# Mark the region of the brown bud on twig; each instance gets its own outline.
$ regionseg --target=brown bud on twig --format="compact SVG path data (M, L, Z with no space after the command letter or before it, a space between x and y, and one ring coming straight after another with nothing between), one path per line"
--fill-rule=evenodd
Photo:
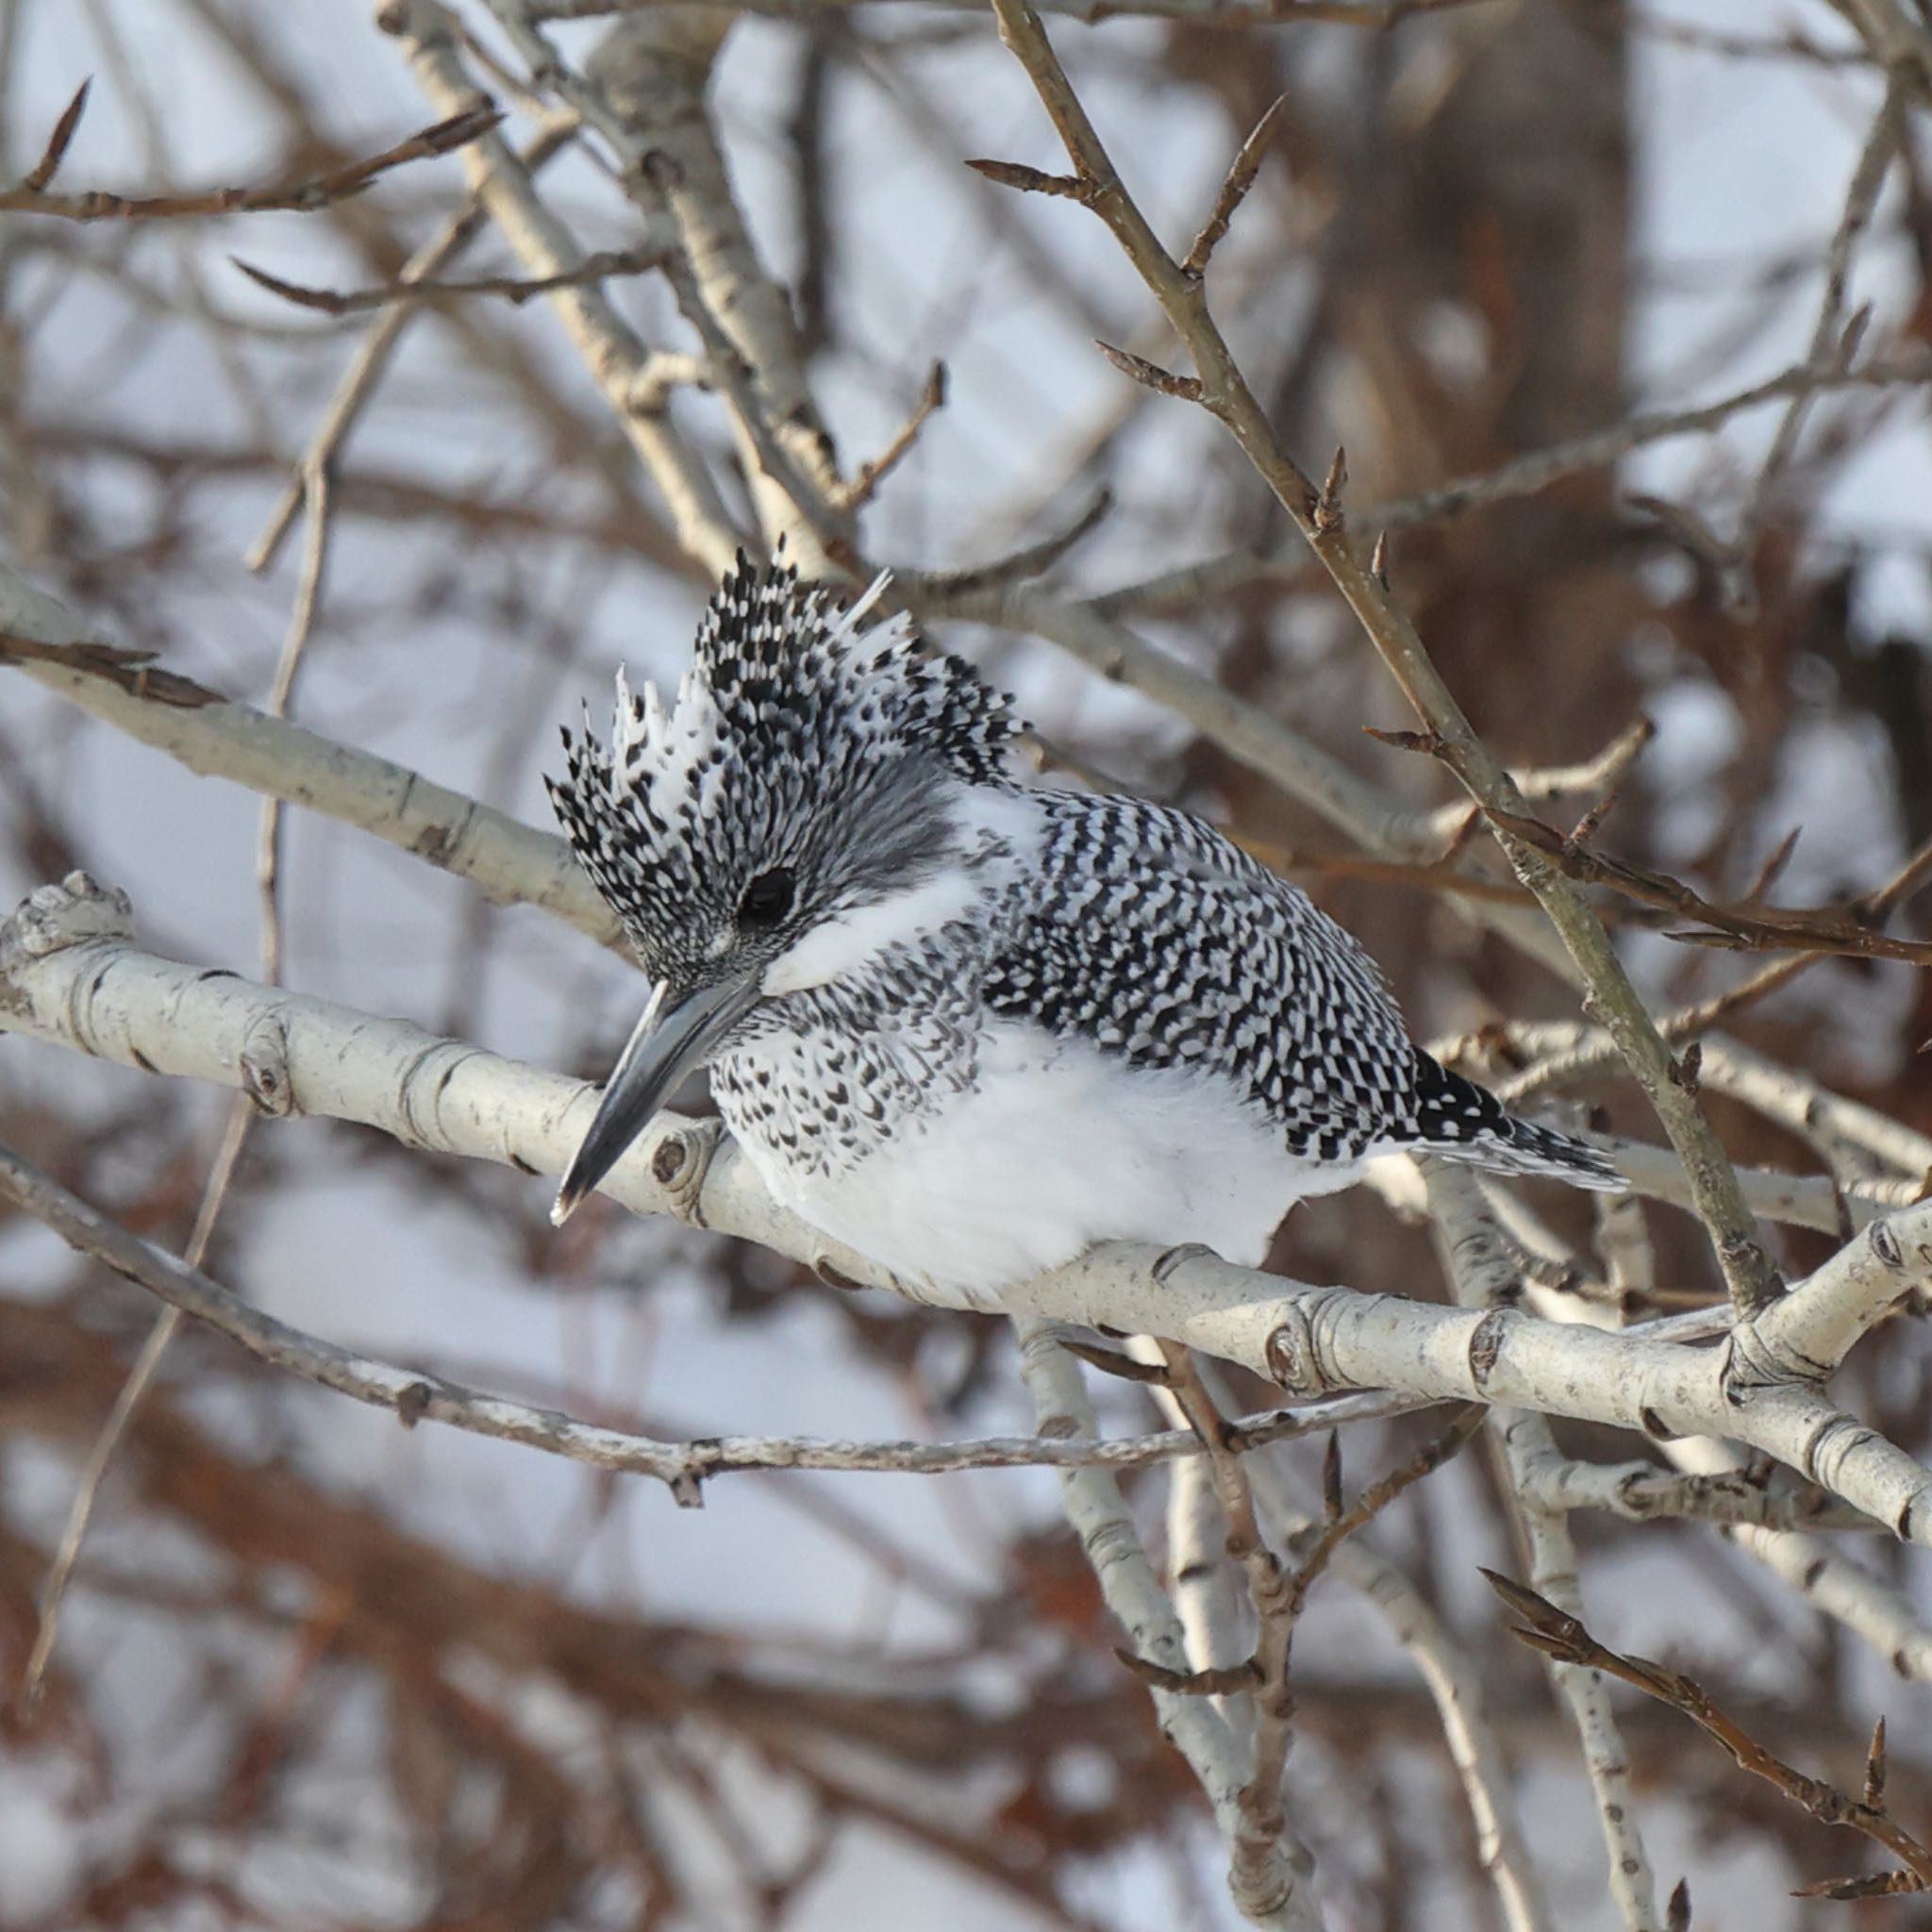
M1386 730L1363 724L1362 731L1378 741L1396 749L1440 757L1444 747L1444 741L1435 731Z
M1347 478L1345 449L1338 445L1325 479L1310 508L1311 520L1317 532L1327 535L1340 532L1346 526L1341 498Z
M1671 1894L1666 1912L1666 1932L1689 1932L1691 1924L1690 1896L1687 1878L1680 1878Z
M41 159L20 183L23 189L37 192L48 186L65 156L87 103L92 84L91 78L83 81L57 121Z
M1096 341L1096 345L1111 363L1124 375L1158 392L1199 403L1205 394L1199 378L1175 374L1130 352L1109 344L1103 341Z
M1024 164L990 158L967 158L965 165L997 184L1020 192L1069 198L1087 204L1092 201L1098 184L1076 175L1058 175Z
M1887 1775L1887 1753L1886 1722L1882 1714L1876 1722L1869 1748L1862 1800L1866 1806L1875 1808L1883 1804Z
M1228 170L1208 218L1193 242L1180 268L1183 275L1194 281L1202 280L1216 247L1226 234L1232 219L1251 189L1288 97L1284 92L1268 108L1241 145Z

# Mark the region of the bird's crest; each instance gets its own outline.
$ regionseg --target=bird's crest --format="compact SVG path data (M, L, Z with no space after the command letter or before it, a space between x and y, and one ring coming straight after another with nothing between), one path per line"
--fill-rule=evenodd
M865 625L889 580L883 575L847 608L824 587L804 585L783 558L758 568L742 554L708 605L696 637L694 663L668 707L653 685L634 693L620 670L613 733L608 749L595 740L587 711L582 734L563 730L568 775L545 784L578 858L629 929L652 969L729 914L751 874L778 863L807 864L858 801L910 761L971 783L1002 784L1009 743L1024 726L970 663L924 645L904 614Z

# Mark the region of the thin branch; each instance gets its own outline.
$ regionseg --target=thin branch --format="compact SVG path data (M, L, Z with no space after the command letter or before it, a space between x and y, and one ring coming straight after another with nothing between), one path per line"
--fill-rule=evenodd
M326 208L363 192L384 174L409 162L454 152L481 138L502 121L501 111L484 101L461 109L375 156L297 182L259 188L225 188L187 194L130 197L101 190L63 195L48 192L34 179L47 164L47 158L14 190L0 190L0 213L29 213L78 221L174 219L279 210L311 212ZM80 95L60 118L71 138L70 117L77 118ZM57 165L60 156L51 141L48 153Z
M573 269L539 277L485 276L457 281L408 276L391 282L354 291L330 291L290 282L231 256L232 265L263 289L293 304L339 317L402 303L433 303L497 295L517 306L538 295L660 269L666 258L661 249L640 249L593 253Z
M81 1553L102 1481L158 1370L181 1320L181 1310L170 1304L156 1320L84 1461L59 1541L40 1593L36 1636L20 1681L19 1696L29 1713L39 1699L58 1636L61 1607ZM224 1135L211 1164L181 1264L188 1271L198 1270L231 1186L255 1112L247 1098L238 1095L230 1105ZM0 1172L0 1189L9 1185L9 1177ZM0 1166L12 1158L0 1148ZM38 1214L38 1209L21 1202L26 1211Z
M1414 1583L1364 1539L1351 1538L1339 1542L1330 1560L1337 1574L1375 1607L1395 1640L1410 1654L1432 1699L1474 1824L1480 1862L1492 1880L1508 1932L1539 1932L1548 1923L1518 1810L1513 1779L1492 1725L1485 1715L1482 1674ZM1251 1486L1265 1518L1297 1540L1317 1526L1291 1499L1278 1459L1262 1457L1246 1464ZM1196 1363L1204 1384L1224 1412L1233 1406L1224 1376L1214 1362L1202 1357ZM1324 1507L1325 1518L1341 1512Z
M1852 367L1807 361L1707 404L1678 409L1641 412L1411 496L1372 506L1361 512L1362 520L1399 531L1539 491L1573 475L1611 465L1623 457L1649 444L1718 429L1740 415L1771 403L1795 397L1812 397L1848 389L1922 388L1932 382L1932 355L1905 355Z
M1191 26L1233 31L1269 25L1345 25L1381 32L1397 26L1409 18L1481 4L1481 0L1047 0L1046 10L1094 24L1116 18L1145 18L1181 21ZM528 15L538 21L576 20L637 13L661 4L661 0L526 0ZM808 20L861 4L861 0L732 0L730 11L791 20ZM934 10L977 11L975 0L922 0Z
M1608 1888L1629 1932L1662 1932L1657 1912L1654 1874L1635 1812L1629 1761L1602 1680L1557 1659L1549 1667L1553 1687L1571 1715L1596 1806L1606 1854ZM1574 1542L1565 1515L1541 1507L1533 1499L1536 1472L1560 1459L1547 1416L1531 1409L1496 1407L1492 1415L1506 1474L1506 1487L1537 1587L1581 1615L1581 1588ZM1459 1305L1496 1312L1509 1306L1520 1290L1507 1253L1473 1177L1430 1161L1426 1179L1445 1275Z
M1261 1530L1245 1468L1233 1450L1224 1418L1183 1345L1160 1342L1173 1397L1206 1447L1215 1495L1227 1526L1226 1553L1245 1574L1257 1627L1255 1654L1246 1667L1254 1711L1250 1771L1237 1800L1237 1824L1230 1837L1229 1889L1238 1907L1252 1920L1285 1909L1303 1892L1305 1876L1286 1813L1282 1781L1292 1737L1294 1700L1288 1671L1295 1620L1299 1607L1291 1579Z
M1824 283L1807 360L1812 367L1844 369L1854 361L1868 314L1845 322L1845 299L1857 245L1870 225L1887 176L1898 154L1905 123L1907 87L1902 74L1895 70L1888 78L1886 92L1854 169L1840 218L1826 251ZM1740 521L1734 552L1748 586L1751 561L1780 479L1793 458L1802 429L1818 392L1815 389L1794 394L1779 423Z
M1569 879L1581 884L1605 887L1639 903L1701 922L1714 930L1707 932L1673 931L1665 936L1686 942L1727 948L1790 949L1852 957L1896 958L1919 965L1932 965L1932 942L1890 937L1860 918L1829 911L1729 907L1713 904L1685 883L1667 874L1602 854L1528 813L1491 807L1485 808L1485 816L1509 836L1544 857Z
M412 771L217 694L133 653L80 640L78 620L0 563L0 664L11 664L128 736L167 754L191 771L226 777L262 794L325 813L474 883L492 902L538 905L603 944L622 944L614 919L558 836L538 831Z
M1700 1039L1724 1018L1786 986L1829 953L1807 951L1769 963L1726 991L1680 1008L1657 1020L1658 1031L1670 1041ZM1497 1086L1501 1096L1513 1102L1618 1062L1618 1050L1606 1034L1580 1038ZM1928 840L1885 883L1848 904L1842 914L1846 920L1876 928L1932 876L1932 840Z
M871 500L880 483L910 451L927 420L946 403L947 373L943 362L934 362L916 408L881 455L862 464L854 476L834 493L841 508L857 509Z
M721 1436L681 1442L664 1441L578 1421L555 1409L536 1407L329 1342L271 1317L201 1272L196 1261L178 1259L94 1209L14 1152L0 1146L0 1195L54 1230L70 1245L233 1341L256 1358L315 1384L395 1413L408 1428L425 1421L523 1444L589 1466L654 1477L688 1507L701 1504L703 1481L729 1474L774 1470L938 1474L993 1468L1130 1469L1199 1455L1202 1446L1191 1431L1180 1429L1108 1441L1051 1436L991 1438L946 1443ZM1382 1419L1391 1412L1386 1400L1247 1419L1236 1428L1234 1442L1242 1450L1357 1420ZM231 1122L188 1254L205 1251L208 1228L232 1172L240 1139ZM137 1371L124 1387L123 1404L129 1414L146 1383ZM120 1430L109 1427L96 1446L94 1459L104 1466ZM53 1639L51 1615L43 1624L39 1657ZM253 1116L244 1101L237 1119Z
M1793 396L1825 394L1852 389L1921 389L1932 383L1932 354L1896 356L1853 367L1804 362L1710 403L1676 409L1640 412L1404 498L1375 502L1354 512L1358 525L1388 535L1538 492L1572 475L1608 466L1647 444L1716 430L1739 415ZM1307 552L1298 544L1281 551L1232 550L1120 587L1092 600L1095 610L1113 618L1187 610L1260 579L1297 584L1308 578Z
M340 452L390 366L400 338L417 312L402 302L385 307L364 337L325 407L303 458L282 492L262 531L245 555L246 568L258 574L271 565L302 503L306 476L317 466L335 467ZM463 250L488 219L480 197L473 188L466 204L406 261L398 281L405 286L432 276ZM574 116L541 126L517 159L532 179L561 151L575 130Z
M1207 223L1196 236L1182 264L1182 273L1198 281L1205 275L1214 252L1226 234L1233 218L1252 188L1289 97L1284 93L1277 96L1252 129L1229 167Z
M640 459L670 509L673 528L681 549L718 579L730 569L741 540L706 466L676 433L664 413L637 410L630 399L650 360L650 352L597 286L558 286L548 297ZM585 252L536 192L530 167L493 131L462 150L468 184L525 270L533 277L568 275L582 261ZM478 98L459 58L449 15L434 0L392 0L377 13L378 26L397 37L424 92L436 107L457 111ZM660 219L646 237L649 245L669 235Z
M1241 1742L1220 1713L1202 1698L1171 1689L1158 1674L1187 1674L1185 1633L1158 1580L1114 1480L1102 1471L1085 1470L1063 1473L1062 1489L1067 1513L1090 1556L1108 1604L1131 1637L1133 1657L1145 1659L1155 1674L1147 1676L1165 1732L1188 1758L1209 1797L1240 1867L1243 1860L1242 1845L1251 1831L1250 1780L1243 1780ZM1078 1370L1046 1322L1019 1320L1023 1372L1033 1395L1041 1435L1081 1438L1097 1432ZM1255 1889L1236 1891L1236 1900L1251 1922L1285 1932L1320 1932L1320 1914L1310 1896L1308 1855L1280 1820L1261 1859ZM1215 1490L1225 1508L1230 1492L1223 1472L1228 1452L1206 1436L1202 1439L1215 1463Z
M1291 1600L1297 1616L1312 1585L1324 1574L1343 1541L1359 1531L1407 1490L1454 1458L1481 1427L1490 1412L1482 1405L1471 1405L1455 1417L1445 1430L1423 1444L1412 1456L1367 1489L1345 1509L1331 1507L1326 1520L1307 1549L1297 1551L1297 1566L1291 1583Z
M1045 538L988 563L947 571L925 572L894 570L891 588L930 605L1005 583L1015 583L1041 575L1094 531L1113 510L1115 499L1111 490L1103 485L1073 521Z
M1767 1781L1823 1824L1855 1830L1886 1848L1910 1874L1911 1883L1888 1887L1888 1890L1918 1892L1932 1890L1932 1851L1893 1817L1882 1802L1852 1798L1828 1782L1799 1772L1756 1740L1741 1725L1725 1714L1695 1679L1647 1659L1615 1652L1591 1636L1580 1620L1523 1585L1485 1568L1482 1574L1521 1622L1510 1633L1543 1655L1574 1667L1613 1676L1681 1712L1723 1746L1740 1767ZM1798 1895L1848 1896L1875 1894L1841 1890L1844 1881L1827 1881ZM1867 1789L1883 1792L1882 1773L1868 1776ZM1882 1741L1874 1747L1874 1758L1882 1763Z
M101 1480L172 1342L183 1312L172 1304L158 1315L88 1457L41 1601L39 1632L23 1678L22 1695L29 1708L36 1700L57 1636L60 1604L77 1561ZM286 713L318 612L329 549L329 480L326 469L317 468L307 478L308 533L300 585L274 681L269 712L277 718ZM269 797L261 808L258 845L258 877L260 905L259 968L265 985L280 983L283 952L280 892L282 802ZM200 1268L258 1111L245 1092L231 1102L227 1124L209 1174L183 1262L189 1271Z
M835 453L810 390L788 293L766 274L735 201L704 92L728 19L662 8L623 21L603 42L594 75L571 65L517 0L485 0L500 27L530 68L533 85L562 99L602 138L617 159L619 185L651 224L669 224L675 244L663 269L684 320L697 334L732 415L766 541L786 538L798 557L844 568L854 564L854 513L839 503Z
M1524 1490L1525 1499L1547 1511L1595 1509L1639 1524L1665 1518L1785 1530L1883 1530L1880 1525L1813 1486L1769 1488L1742 1469L1710 1473L1671 1471L1644 1461L1605 1464L1561 1457L1537 1470Z
M1521 813L1524 805L1506 771L1477 737L1411 625L1349 542L1336 490L1318 491L1288 455L1265 408L1253 393L1208 309L1202 286L1182 274L1123 184L1027 0L993 0L1003 40L1030 76L1079 175L1098 184L1093 203L1195 360L1204 406L1226 426L1329 574L1426 727L1442 741L1445 760L1476 801L1493 810ZM1776 1271L1760 1242L1725 1152L1691 1096L1674 1077L1675 1063L1583 894L1539 854L1503 832L1499 840L1518 876L1535 892L1586 981L1588 1001L1616 1040L1684 1163L1728 1288L1740 1314L1753 1311L1781 1291Z

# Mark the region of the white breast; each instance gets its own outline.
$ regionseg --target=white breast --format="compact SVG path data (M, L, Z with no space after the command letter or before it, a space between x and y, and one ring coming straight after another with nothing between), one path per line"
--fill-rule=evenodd
M903 1120L890 1138L855 1164L832 1174L805 1174L747 1138L745 1149L774 1194L812 1224L889 1269L918 1297L952 1306L997 1308L999 1288L1072 1259L1101 1240L1124 1240L1168 1245L1197 1241L1243 1265L1258 1264L1281 1218L1296 1198L1346 1186L1359 1175L1356 1166L1302 1163L1286 1152L1281 1132L1220 1076L1189 1070L1137 1071L1084 1041L1057 1041L1029 1023L1000 1023L984 1037L975 1081L924 1117Z

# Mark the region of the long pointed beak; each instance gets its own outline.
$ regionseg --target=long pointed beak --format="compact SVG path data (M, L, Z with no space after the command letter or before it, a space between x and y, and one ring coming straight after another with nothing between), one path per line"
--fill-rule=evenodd
M600 1106L562 1181L550 1212L552 1223L559 1226L607 1174L656 1114L685 1074L702 1062L718 1041L757 998L757 978L726 979L696 990L667 1008L667 985L658 984L605 1089Z

